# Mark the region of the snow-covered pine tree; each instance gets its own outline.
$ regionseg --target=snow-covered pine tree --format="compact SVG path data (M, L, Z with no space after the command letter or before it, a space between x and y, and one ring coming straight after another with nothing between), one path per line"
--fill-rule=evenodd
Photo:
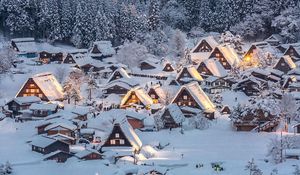
M96 39L97 41L106 40L112 40L113 36L112 29L114 28L113 24L114 25L113 21L110 20L112 19L107 18L107 17L103 9L101 7L97 13L97 15L95 21L96 35Z
M68 40L72 35L72 29L74 25L74 14L75 16L74 9L72 7L72 1L70 0L60 0L59 4L60 4L61 23L61 38L65 40Z
M157 0L151 0L148 14L148 28L150 31L157 30L160 26L160 8L159 1Z
M83 41L84 37L85 19L86 18L84 8L84 2L80 1L79 2L77 6L75 18L75 23L74 27L72 31L73 34L71 40L74 45L79 48L84 47Z
M167 25L172 26L170 27L175 28L184 29L185 17L185 11L184 7L180 5L177 1L178 0L170 0L164 5L161 11L164 12L160 14L161 19L164 24Z
M7 11L8 15L5 21L6 26L9 28L11 34L13 35L17 35L24 36L25 32L30 32L34 29L33 22L34 22L32 18L29 15L26 10L27 4L28 6L28 1L24 0L15 1L5 0L3 3L3 8Z

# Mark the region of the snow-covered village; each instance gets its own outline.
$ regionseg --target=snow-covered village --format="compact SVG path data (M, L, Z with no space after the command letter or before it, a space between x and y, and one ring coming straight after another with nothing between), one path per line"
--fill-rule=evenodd
M0 175L184 175L300 175L300 0L0 0Z

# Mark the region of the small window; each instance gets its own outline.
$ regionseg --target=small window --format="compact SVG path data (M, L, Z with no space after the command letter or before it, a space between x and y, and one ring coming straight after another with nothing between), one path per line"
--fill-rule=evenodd
M191 106L192 104L192 102L188 102L188 105Z
M124 145L125 143L123 139L121 139L120 142L121 145Z
M220 53L216 53L216 57L220 57Z
M281 63L281 66L285 66L285 63Z
M185 100L187 100L187 95L184 95L183 98Z
M115 145L115 140L110 140L110 144L113 145Z
M118 132L117 134L116 132L115 137L118 138L120 137Z
M35 87L35 85L34 84L30 84L30 87Z
M151 94L151 98L154 99L155 98L155 94Z
M31 94L32 93L35 93L35 89L30 89Z
M226 66L226 62L221 63L224 65L222 66Z

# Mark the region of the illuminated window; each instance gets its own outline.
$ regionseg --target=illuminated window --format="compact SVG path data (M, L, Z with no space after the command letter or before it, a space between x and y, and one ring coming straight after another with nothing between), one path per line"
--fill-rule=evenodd
M35 92L35 89L30 89L30 92L33 93Z
M34 87L35 85L34 84L30 84L30 87Z
M183 98L185 100L187 100L187 95L184 95Z
M39 93L39 89L36 89L36 93Z
M193 104L190 102L188 102L188 105L191 106Z
M117 138L119 138L119 133L116 133L115 136Z
M285 63L281 63L281 66L285 66Z
M41 98L42 96L43 98L43 94L42 94L37 95Z
M155 98L155 94L151 94L151 98L155 99L153 98Z
M121 145L124 145L125 143L123 139L121 139L120 142Z
M170 67L167 67L167 70L170 70Z
M115 145L115 140L110 140L110 144L113 145Z
M132 99L136 99L136 95L132 95Z
M29 96L27 94L23 94L24 97Z
M29 93L29 89L26 89L26 93Z
M222 66L226 66L226 62L221 63L224 65Z
M216 57L220 57L220 53L216 53Z
M179 107L181 104L181 102L178 102Z

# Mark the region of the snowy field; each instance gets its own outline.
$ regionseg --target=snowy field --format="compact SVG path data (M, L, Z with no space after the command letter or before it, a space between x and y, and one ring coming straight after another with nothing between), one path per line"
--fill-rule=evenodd
M144 144L157 145L158 141L163 145L170 143L169 145L155 154L155 157L143 162L137 164L145 164L161 169L169 169L170 174L179 175L184 174L188 175L201 174L243 175L248 173L244 169L248 161L254 158L257 165L265 174L269 174L276 166L280 175L291 175L294 169L291 165L299 163L298 161L285 162L278 167L271 163L267 163L263 160L266 159L267 146L269 139L276 136L276 133L264 133L236 132L231 130L230 123L226 117L222 117L214 121L209 129L200 131L199 130L184 131L183 135L179 129L170 131L166 130L158 132L137 132ZM107 162L102 160L86 161L80 161L76 158L71 158L65 164L60 164L53 161L42 161L43 157L42 155L31 151L30 146L25 142L36 134L35 126L36 122L16 123L11 118L0 122L0 162L10 161L13 165L15 175L37 174L50 175L63 173L65 175L82 175L80 174L93 175L97 174L105 175L120 174L120 172L130 169L139 169L150 168L147 166L137 165L136 167L130 163L118 163L114 165L105 166ZM226 171L217 173L210 167L212 162L221 162ZM196 164L203 164L202 168L195 168Z

